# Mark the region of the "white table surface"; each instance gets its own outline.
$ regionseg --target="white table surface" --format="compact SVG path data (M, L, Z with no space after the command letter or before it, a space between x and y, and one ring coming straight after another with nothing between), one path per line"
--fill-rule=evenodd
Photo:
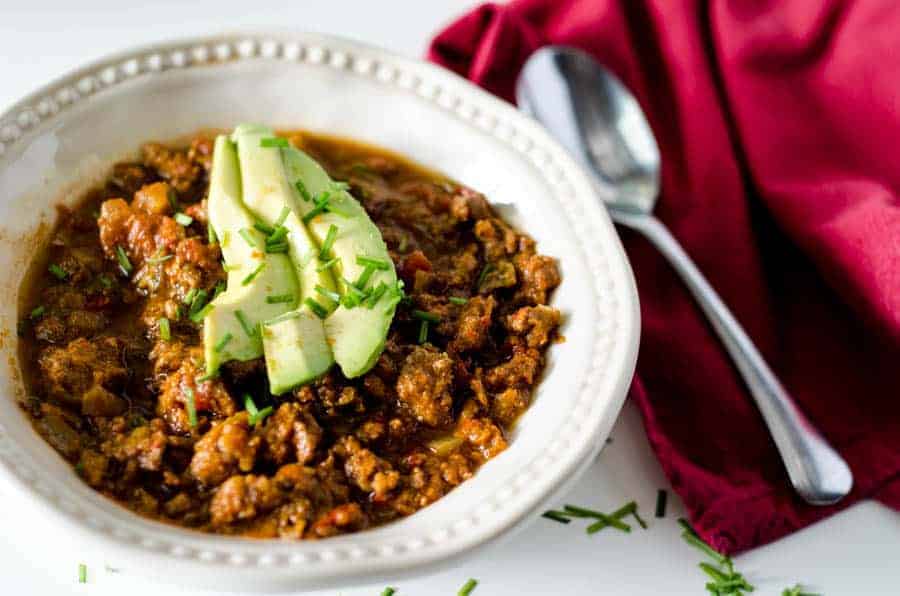
M492 548L485 556L439 574L396 582L397 596L453 595L470 576L481 582L473 596L637 594L704 594L705 576L695 567L701 556L680 541L676 519L684 510L671 492L666 519L652 518L657 489L668 486L647 444L636 408L627 404L613 432L613 439L572 492L561 500L609 511L634 498L650 523L649 531L636 530L629 534L607 531L588 537L579 523L563 525L539 518L511 539ZM292 27L336 33L377 44L412 56L422 56L431 32L477 3L470 0L287 0L217 1L171 0L138 3L97 0L0 0L0 109L44 82L86 61L137 44L173 37L247 27ZM876 503L864 503L811 528L737 558L737 566L757 588L756 594L780 594L782 588L798 582L827 595L900 594L900 516ZM102 558L84 557L80 545L37 516L19 514L17 498L0 484L0 515L4 528L0 542L0 594L54 596L81 594L142 596L160 593L160 586L107 569ZM378 596L384 584L309 593L319 595ZM88 584L76 583L79 562L88 565ZM166 585L161 593L176 595L202 594Z

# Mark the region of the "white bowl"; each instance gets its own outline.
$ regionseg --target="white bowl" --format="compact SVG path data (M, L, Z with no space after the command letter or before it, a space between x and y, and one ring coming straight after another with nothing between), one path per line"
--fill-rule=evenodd
M55 516L62 530L83 534L85 547L102 552L103 559L123 570L179 583L222 589L268 591L387 579L429 570L471 553L537 514L558 488L572 481L597 453L618 413L633 374L639 333L638 303L631 271L613 227L583 171L539 126L506 104L445 70L351 41L319 34L247 33L175 41L124 52L79 69L28 96L0 116L0 270L8 272L0 285L0 347L7 363L0 380L0 473L42 511ZM485 193L493 203L510 205L502 213L537 240L540 252L559 258L563 280L552 301L564 314L564 342L550 347L547 368L532 405L514 429L508 450L483 466L475 477L416 515L369 531L317 541L261 541L202 534L143 519L91 490L33 429L14 399L23 394L16 352L17 297L21 275L54 218L54 204L76 199L81 189L104 176L110 163L134 152L142 141L180 137L204 127L228 128L241 121L261 121L277 127L310 129L349 136L393 149Z

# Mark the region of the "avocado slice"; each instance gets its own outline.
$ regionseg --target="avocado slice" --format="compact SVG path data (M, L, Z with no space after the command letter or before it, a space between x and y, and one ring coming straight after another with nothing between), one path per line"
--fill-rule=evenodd
M237 146L243 189L243 201L249 211L269 227L283 226L287 232L285 239L289 255L295 267L299 282L298 309L274 321L264 322L262 340L271 392L278 394L317 378L326 372L334 362L331 350L326 340L322 320L302 303L308 298L315 300L329 311L337 305L315 291L316 287L323 288L327 294L334 293L335 283L330 271L320 268L319 249L294 210L295 197L286 175L280 148L275 144L263 146L263 139L275 139L274 132L265 126L246 124L236 127L232 137Z
M369 278L361 290L371 290L384 284L386 289L373 305L369 302L349 307L343 301L325 320L325 332L336 361L347 378L355 378L365 373L374 365L382 351L397 304L397 276L389 254L380 232L360 203L353 198L344 185L335 183L318 163L304 152L293 148L283 148L282 154L291 188L295 193L297 211L316 242L322 245L332 225L338 229L330 253L339 260L332 268L342 296L356 293L356 284L367 269ZM380 263L384 268L373 269L358 261L358 257ZM323 201L327 193L327 209L323 210Z
M207 372L215 373L223 363L232 360L247 361L263 355L263 346L258 324L296 308L298 292L297 277L290 259L287 254L267 254L264 250L265 235L253 228L254 220L242 203L242 184L237 152L233 143L225 136L218 136L215 142L208 201L209 223L217 235L228 272L227 289L211 302L212 309L204 320L203 338ZM293 296L290 302L269 302L267 296Z

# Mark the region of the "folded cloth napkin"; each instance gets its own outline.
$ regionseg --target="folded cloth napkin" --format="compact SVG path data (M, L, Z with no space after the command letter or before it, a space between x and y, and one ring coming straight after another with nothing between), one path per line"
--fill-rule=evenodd
M544 44L569 44L586 50L618 74L638 98L660 143L663 159L661 199L657 211L739 319L804 412L846 459L855 474L854 492L836 507L812 507L794 494L773 443L738 374L689 294L665 261L643 239L622 230L640 293L643 327L640 356L631 395L639 405L651 445L702 538L727 554L772 541L866 497L900 510L900 158L894 149L900 136L900 54L896 49L900 3L827 0L617 0L518 0L507 5L486 4L449 26L433 40L428 57L511 101L516 74L530 53Z

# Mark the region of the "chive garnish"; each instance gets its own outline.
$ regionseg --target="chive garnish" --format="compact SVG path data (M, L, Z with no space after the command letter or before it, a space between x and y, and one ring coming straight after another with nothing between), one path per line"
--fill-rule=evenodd
M179 211L179 204L176 191L171 187L167 189L167 198L173 212L174 213Z
M239 230L239 234L251 248L258 248L258 244L248 228L243 228Z
M252 416L258 413L258 410L256 405L250 394L244 394L244 406L246 411Z
M207 236L208 244L212 245L217 243L217 236L215 231L211 223L207 223Z
M183 213L179 212L174 215L175 221L180 225L184 227L190 226L193 221L193 218Z
M66 280L68 273L59 266L60 265L55 264L51 264L48 268L49 272L61 281Z
M288 140L280 137L268 137L260 139L260 146L266 148L285 148L289 146Z
M227 332L214 346L213 350L217 353L221 352L230 341L232 340L233 336L230 332Z
M790 588L785 588L782 592L782 596L822 596L819 594L805 592L800 584L796 584Z
M739 593L743 591L753 591L754 588L744 577L741 573L735 571L732 560L728 557L719 553L701 539L686 520L682 518L677 521L684 529L682 537L687 543L696 548L712 559L715 565L708 562L702 562L698 564L699 568L710 577L713 581L706 584L707 590L714 594Z
M255 337L255 331L254 327L250 324L242 310L235 310L234 315L240 324L244 332L250 337Z
M427 341L429 325L429 320L422 320L420 326L418 338L418 343L423 344Z
M219 281L216 285L214 289L214 293L213 294L212 299L214 299L220 295L221 293L225 291L226 287L225 283L223 281Z
M430 322L437 323L441 320L439 316L422 310L414 309L411 313L413 317L417 318L421 320Z
M565 513L557 511L551 510L543 512L542 517L565 524L569 524L571 520L567 517Z
M375 305L385 293L388 288L387 284L383 281L379 283L379 285L374 288L369 295L365 300L365 305L368 309L372 309Z
M116 246L115 250L120 269L127 277L133 269L133 267L127 255L124 250L121 246Z
M469 596L478 584L477 580L470 578L460 589L457 596Z
M261 221L257 221L253 223L253 227L264 234L268 236L274 233L275 229Z
M273 406L268 406L259 411L252 398L249 394L245 394L244 399L245 410L249 413L248 421L250 426L254 426L259 422L273 412Z
M317 302L311 298L307 298L304 300L304 304L313 311L315 315L321 319L326 318L328 314L327 310Z
M193 315L206 305L208 294L205 289L199 289L193 295L189 305L189 314Z
M266 296L266 303L270 304L285 303L291 303L294 299L294 295L289 293L288 294L274 295L270 295Z
M319 272L329 269L335 265L339 261L339 257L335 257L324 263L320 265L316 268L316 271Z
M316 285L314 289L316 293L321 295L336 303L340 302L341 295L320 285Z
M304 224L308 224L313 218L322 213L328 211L330 198L330 193L329 194L326 190L316 197L314 207L310 211L303 215L302 220Z
M488 274L494 269L494 264L489 263L484 266L479 276L476 284L476 288L480 288L484 282Z
M448 296L448 301L456 305L464 305L468 303L468 299L463 297L451 296L449 298Z
M43 305L39 305L30 312L30 319L34 320L41 317L46 311L46 307Z
M612 526L624 532L631 532L631 527L618 519L604 513L567 504L563 508L570 516L584 518L594 518L599 521L588 527L588 533L593 533L607 526ZM592 526L598 526L597 528L592 531ZM599 525L601 523L604 525Z
M193 389L189 387L185 388L186 403L188 418L191 427L197 427L197 414L195 400L195 395Z
M266 263L263 262L258 266L249 274L242 280L241 285L245 286L252 282L259 274L265 267Z
M87 569L86 565L82 563L78 565L78 582L83 584L87 582Z
M146 259L146 262L152 264L159 264L164 262L174 257L174 255L169 254L165 255L156 256Z
M392 587L386 587L381 594L381 596L394 596L396 589Z
M183 299L183 304L189 305L193 303L193 301L197 294L197 289L192 287L188 292Z
M285 253L288 252L288 246L286 242L278 242L274 243L266 242L265 248L265 252L269 254Z
M366 256L358 255L356 258L356 263L362 266L371 267L380 270L386 270L390 269L390 263L384 260L371 258Z
M658 491L656 504L655 515L656 518L664 518L666 509L667 499L667 491L663 489L659 489Z
M301 196L304 201L308 202L312 200L312 198L309 192L301 180L297 180L294 185L296 189Z
M371 277L377 268L371 265L366 265L364 269L360 275L357 279L354 285L360 290L364 290L365 286L368 282Z
M280 242L286 238L288 232L287 228L282 225L278 224L269 237L266 239L267 243L276 243Z
M206 304L205 306L193 313L189 317L193 322L198 323L200 322L213 310L214 306L213 304Z
M291 212L290 207L284 206L274 224L276 228L282 227L287 218Z
M158 320L158 328L160 336L162 340L167 342L171 340L171 331L169 319L165 317L163 317Z
M319 258L323 260L327 259L337 235L339 229L333 224L331 224L328 230L325 238L322 244L319 254Z

